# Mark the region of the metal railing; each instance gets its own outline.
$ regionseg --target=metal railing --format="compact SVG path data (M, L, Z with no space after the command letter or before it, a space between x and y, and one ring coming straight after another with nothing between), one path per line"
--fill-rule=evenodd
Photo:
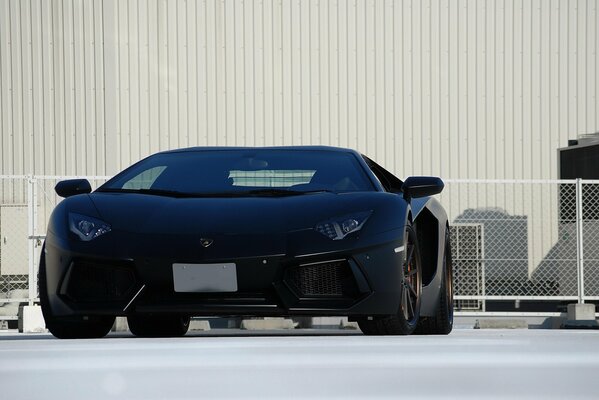
M512 314L527 311L527 304L533 304L544 315L560 314L559 306L569 302L599 301L599 181L579 180L446 180L446 187L439 199L446 209L450 220L456 309L460 314ZM58 181L74 177L62 176L0 175L0 319L14 319L20 303L32 304L38 300L37 271L39 257L49 216L60 199L53 190ZM95 188L110 178L105 176L86 177Z
M559 315L567 302L599 301L599 181L578 180L448 180L440 199L447 210L451 224L455 277L455 296L457 309L463 314L522 313L526 311L544 315Z

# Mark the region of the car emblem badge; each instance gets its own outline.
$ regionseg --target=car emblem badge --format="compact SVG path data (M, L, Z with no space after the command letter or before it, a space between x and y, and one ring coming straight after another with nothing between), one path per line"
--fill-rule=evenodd
M200 238L200 242L203 247L206 248L212 245L214 241L213 239L207 238Z

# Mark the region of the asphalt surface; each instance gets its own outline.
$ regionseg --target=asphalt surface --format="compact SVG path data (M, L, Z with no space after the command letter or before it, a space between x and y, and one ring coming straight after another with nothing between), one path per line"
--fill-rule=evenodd
M0 333L0 399L106 399L279 398L459 398L463 399L498 398L531 398L548 399L599 398L599 331L551 330L455 330L450 336L367 337L355 332L306 330L287 332L212 331L205 333L193 333L178 339L140 339L127 335L114 335L98 340L59 340L43 334L28 335L12 333Z

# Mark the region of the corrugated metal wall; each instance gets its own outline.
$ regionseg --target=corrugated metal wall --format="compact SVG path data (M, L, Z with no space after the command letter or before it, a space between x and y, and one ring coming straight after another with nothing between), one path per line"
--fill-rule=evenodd
M568 138L599 130L599 17L597 0L475 0L335 1L96 0L0 0L0 92L1 174L111 174L146 155L164 149L197 145L249 145L329 144L357 148L401 175L434 174L449 178L555 178L557 174L556 149L566 145Z

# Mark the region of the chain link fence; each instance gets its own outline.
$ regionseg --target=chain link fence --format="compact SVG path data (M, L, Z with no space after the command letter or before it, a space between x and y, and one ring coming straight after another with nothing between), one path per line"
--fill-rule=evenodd
M448 180L439 201L446 207L451 225L452 253L454 261L454 279L456 306L459 311L488 311L487 305L491 303L500 309L512 308L515 312L522 301L535 305L536 309L550 309L538 305L539 302L552 303L553 311L560 311L559 303L578 301L599 301L599 182L578 180L524 181Z
M556 305L568 302L599 300L599 181L561 180L492 180L447 180L445 190L438 198L447 210L451 228L452 255L454 262L454 289L456 310L464 312L487 312L494 303L511 304L512 312L517 301L551 304L554 312L559 311ZM0 319L16 319L19 304L36 302L38 296L37 279L38 260L50 214L61 199L55 194L54 187L58 181L74 177L42 176L0 176ZM87 177L94 189L106 181L109 177ZM245 179L257 177L238 177Z
M16 319L19 305L24 302L28 302L29 296L29 251L28 228L28 214L29 186L27 177L19 176L0 176L0 319Z

